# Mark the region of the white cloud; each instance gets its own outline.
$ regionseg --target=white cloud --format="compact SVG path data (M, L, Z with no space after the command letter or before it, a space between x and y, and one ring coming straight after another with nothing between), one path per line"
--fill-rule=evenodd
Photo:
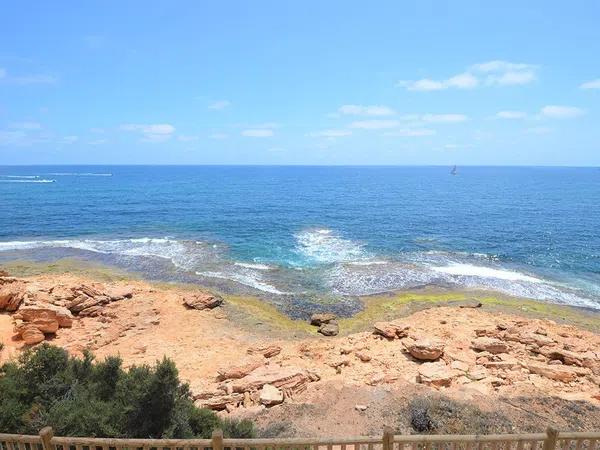
M543 135L541 134L547 134L552 132L552 129L547 127L531 127L533 128L529 128L525 131L528 133L535 134Z
M90 145L101 145L107 142L107 140L105 139L98 139L87 142Z
M551 118L559 119L572 118L580 116L586 113L584 110L580 108L571 106L550 105L544 106L541 110L541 114L546 117Z
M309 136L314 137L327 137L331 138L338 137L342 137L351 135L353 133L349 130L339 129L326 129L328 130L324 130L310 133Z
M426 122L437 123L457 123L466 121L468 119L466 115L460 114L426 114L422 116L422 120Z
M338 110L339 114L350 115L357 115L380 116L384 116L393 115L396 113L393 109L386 106L378 105L372 105L366 106L349 104L341 106Z
M384 133L384 136L410 137L418 137L431 136L436 134L436 131L432 129L422 128L406 128Z
M496 115L497 118L504 119L523 119L527 117L527 113L520 111L506 110L508 111L499 111Z
M398 82L398 86L403 87L410 91L435 91L453 88L460 89L472 89L481 85L492 86L499 86L518 85L530 83L536 79L537 66L526 64L496 60L478 64L472 65L464 72L445 79L437 80L429 78L425 78L418 80L405 80Z
M229 137L227 134L223 133L214 133L208 136L210 139L219 140L227 139Z
M598 79L597 79L582 83L580 86L581 89L600 89L600 78Z
M242 136L251 137L263 138L266 137L272 137L274 134L272 129L264 128L258 128L256 129L247 129L242 131Z
M351 123L350 126L351 128L362 129L386 129L398 127L401 123L397 120L367 120L363 121L356 121Z
M148 142L162 142L170 139L175 131L175 127L169 124L125 124L120 126L120 129L125 131L140 132L143 136L143 141Z
M213 110L222 110L230 106L231 102L227 100L219 100L212 103L208 106L208 109Z
M12 131L0 130L0 146L7 145L28 145L29 143L27 139L27 134L20 130L16 131Z

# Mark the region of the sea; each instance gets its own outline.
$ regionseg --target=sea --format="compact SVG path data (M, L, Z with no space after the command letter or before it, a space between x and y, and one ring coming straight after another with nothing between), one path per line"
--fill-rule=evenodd
M328 309L346 316L360 310L360 296L434 287L462 290L483 290L516 297L600 310L600 168L459 166L453 176L451 167L293 166L0 166L0 264L17 260L48 262L66 258L110 265L153 280L193 283L229 293L258 295L296 318L326 303Z

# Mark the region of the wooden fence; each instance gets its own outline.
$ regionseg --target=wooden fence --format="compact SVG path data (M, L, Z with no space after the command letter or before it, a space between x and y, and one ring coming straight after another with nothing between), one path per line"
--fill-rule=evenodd
M55 437L51 428L47 427L40 431L39 435L22 435L0 434L0 450L599 450L600 432L559 432L549 427L546 433L532 434L475 435L394 435L391 429L385 428L383 436L325 439L302 438L298 439L226 439L220 430L215 431L211 439L172 440L168 439L119 439L95 438Z

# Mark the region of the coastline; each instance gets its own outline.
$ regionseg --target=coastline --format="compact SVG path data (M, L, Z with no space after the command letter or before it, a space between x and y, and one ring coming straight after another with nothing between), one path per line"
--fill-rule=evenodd
M21 262L0 266L37 296L36 305L68 289L99 293L97 298L105 298L105 292L119 292L115 300L93 307L93 314L73 313L72 324L46 336L46 341L77 355L90 348L98 359L118 355L126 367L152 363L167 356L175 362L181 376L188 383L198 406L214 409L224 416L249 417L264 428L289 423L282 435L293 436L307 435L328 436L333 428L366 434L390 422L386 408L405 408L414 398L441 396L492 412L500 402L516 430L530 431L540 427L539 413L562 421L560 411L568 408L577 425L564 425L572 429L588 430L600 417L600 318L595 311L497 296L475 291L454 292L432 289L360 298L364 308L351 318L339 318L339 336L323 337L309 321L289 318L275 306L256 297L211 293L196 285L147 281L108 267L69 261L44 264ZM14 332L19 312L0 312L0 338L4 343L0 361L11 360L27 347ZM272 383L282 396L272 404L263 403L261 386ZM211 308L190 308L197 300L222 296L223 303ZM313 424L306 423L306 407L320 418ZM529 408L532 415L522 418L518 408ZM348 410L345 416L331 412L344 406ZM434 358L419 359L421 350ZM493 346L476 349L477 344Z

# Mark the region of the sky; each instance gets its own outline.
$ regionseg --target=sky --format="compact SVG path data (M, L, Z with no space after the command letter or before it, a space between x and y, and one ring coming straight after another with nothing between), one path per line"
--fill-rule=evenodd
M600 166L600 5L599 1L367 1L161 1L157 0L53 1L4 0L0 5L0 164L206 164L547 165Z

